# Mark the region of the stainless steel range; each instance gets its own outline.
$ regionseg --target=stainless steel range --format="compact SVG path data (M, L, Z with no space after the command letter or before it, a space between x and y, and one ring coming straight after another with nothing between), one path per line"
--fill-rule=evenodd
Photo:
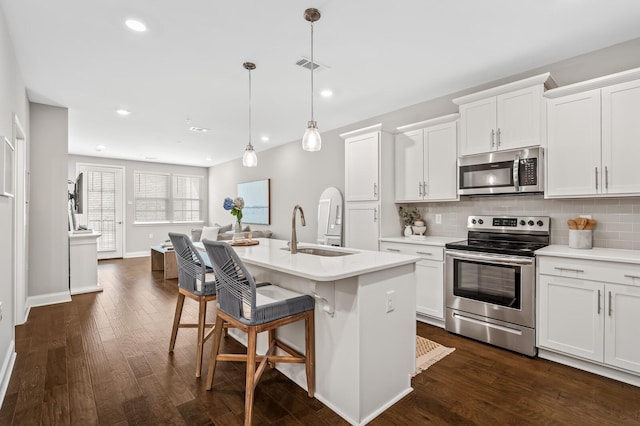
M550 217L494 216L470 216L467 223L468 240L446 244L445 278L446 284L446 304L445 327L448 331L462 335L531 356L537 355L535 339L535 250L549 245Z

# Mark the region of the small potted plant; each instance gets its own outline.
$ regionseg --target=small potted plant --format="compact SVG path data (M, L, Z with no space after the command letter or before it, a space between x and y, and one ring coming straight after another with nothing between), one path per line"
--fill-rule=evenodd
M414 223L415 220L421 217L419 210L415 207L412 209L405 208L401 206L399 208L399 215L402 221L404 228L403 234L407 237L411 236L413 232L412 231L411 227Z

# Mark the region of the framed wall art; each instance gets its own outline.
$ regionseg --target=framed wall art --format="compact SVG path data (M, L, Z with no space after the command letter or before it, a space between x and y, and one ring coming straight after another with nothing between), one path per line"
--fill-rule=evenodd
M237 196L244 198L244 207L242 211L243 217L241 222L251 224L270 224L270 179L265 179L254 181L237 184Z

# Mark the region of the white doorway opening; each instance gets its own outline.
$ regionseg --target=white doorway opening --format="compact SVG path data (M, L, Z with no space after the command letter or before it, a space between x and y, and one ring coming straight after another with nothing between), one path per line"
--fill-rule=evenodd
M13 180L15 184L14 207L14 278L14 320L16 325L22 324L26 321L28 314L27 308L28 266L29 261L28 256L29 218L29 189L30 175L27 152L28 150L26 134L15 112L13 118L13 142L15 150L15 163Z

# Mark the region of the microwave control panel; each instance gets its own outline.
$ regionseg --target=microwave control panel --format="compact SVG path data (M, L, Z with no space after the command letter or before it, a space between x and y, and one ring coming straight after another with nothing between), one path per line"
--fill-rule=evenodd
M519 184L523 186L532 185L537 185L537 158L531 158L527 159L521 159L519 167Z

